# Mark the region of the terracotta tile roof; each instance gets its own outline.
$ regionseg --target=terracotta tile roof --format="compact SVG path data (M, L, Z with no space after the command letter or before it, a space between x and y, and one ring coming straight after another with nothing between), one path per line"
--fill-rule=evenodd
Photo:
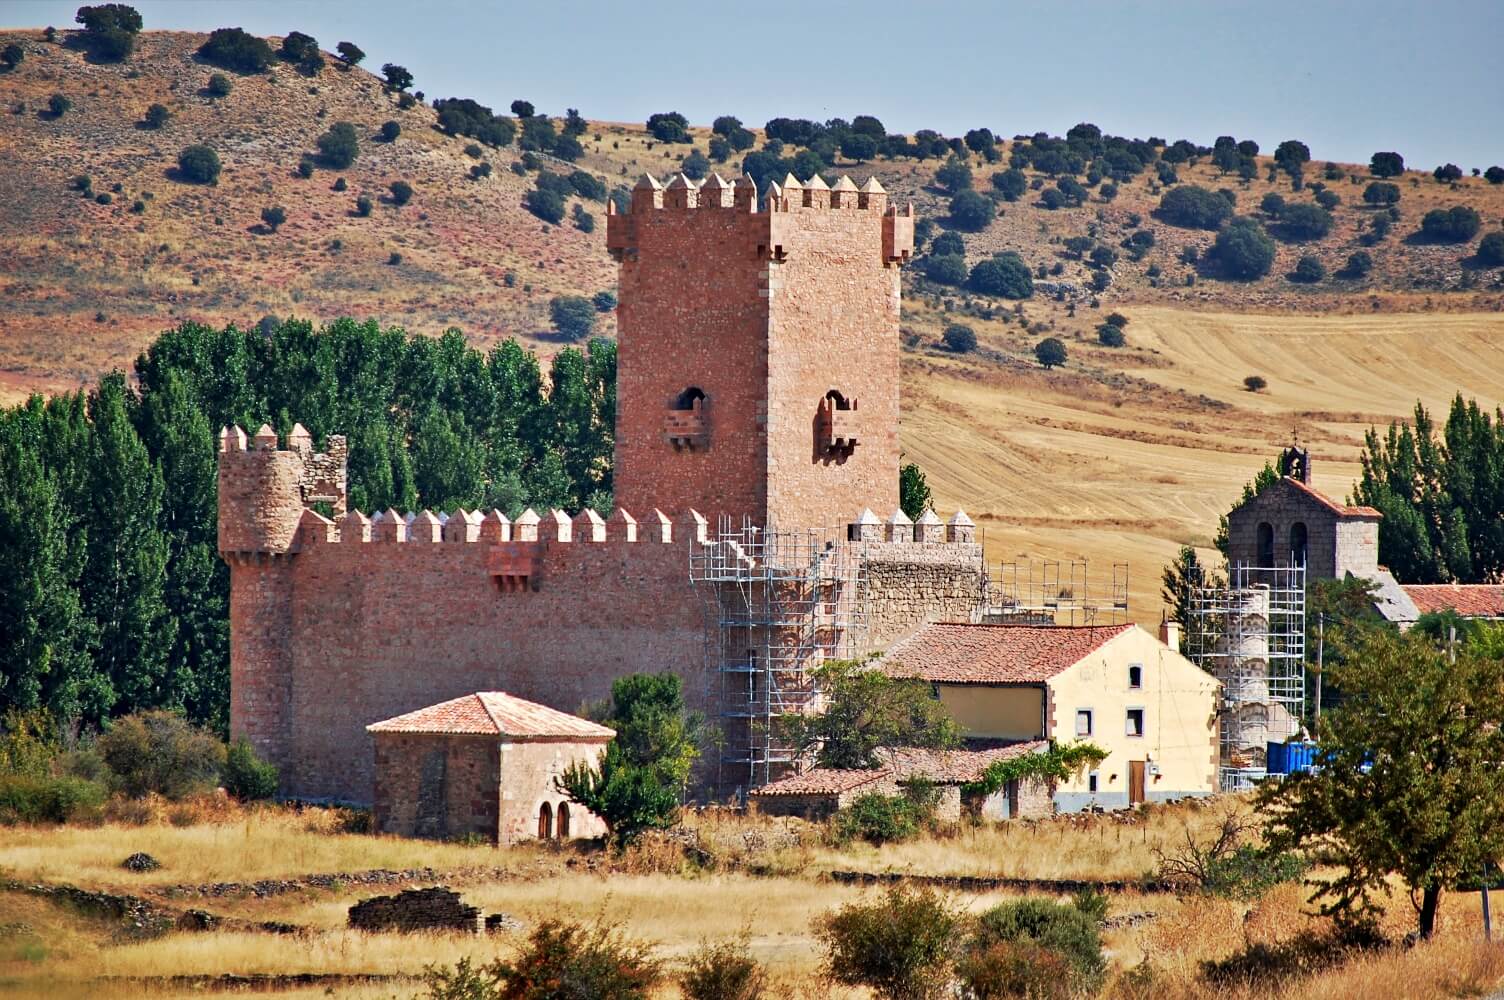
M1294 478L1286 477L1283 482L1295 489L1305 494L1336 514L1343 516L1372 517L1382 517L1381 512L1374 508L1366 506L1352 506L1340 504L1325 494Z
M940 784L959 784L978 780L989 766L998 761L1010 759L1025 754L1044 750L1049 745L1047 740L1033 740L982 750L935 750L908 748L892 751L890 766L900 781L916 777L921 777Z
M892 647L882 660L882 668L892 676L915 677L934 682L982 684L997 683L1041 683L1066 670L1109 641L1135 626L1128 624L1109 626L1058 626L990 625L963 623L935 623L921 627L914 635Z
M1464 617L1504 617L1504 585L1494 584L1449 584L1427 585L1401 584L1402 588L1421 614L1452 609Z
M899 782L921 777L939 784L961 784L978 780L991 763L1044 749L1049 741L1034 740L981 750L935 750L916 748L902 748L887 752L887 765L873 769L836 769L818 768L773 782L751 792L751 796L835 795L857 790L886 778Z
M571 739L603 742L614 736L614 730L563 712L501 692L475 692L366 726L368 732L449 735L492 735L523 739Z
M889 776L888 768L864 769L837 769L818 768L775 781L749 792L750 796L835 795L854 790Z

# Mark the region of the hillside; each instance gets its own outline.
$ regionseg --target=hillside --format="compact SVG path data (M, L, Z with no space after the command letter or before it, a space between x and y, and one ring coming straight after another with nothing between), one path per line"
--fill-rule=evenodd
M1440 407L1459 389L1492 407L1500 401L1501 272L1471 260L1476 244L1436 245L1410 239L1428 209L1472 205L1492 231L1504 216L1504 188L1470 176L1447 186L1416 170L1398 178L1400 217L1386 239L1364 248L1366 167L1340 165L1329 181L1317 147L1300 194L1283 174L1271 183L1267 155L1246 183L1204 161L1177 167L1181 183L1232 189L1239 214L1256 215L1265 193L1306 201L1316 180L1341 196L1330 235L1314 243L1280 243L1270 275L1252 282L1224 281L1181 260L1187 246L1205 250L1214 233L1165 225L1151 214L1159 200L1153 169L1119 185L1116 199L1048 211L1029 190L983 232L964 235L969 262L1014 249L1031 268L1060 266L1050 278L1085 289L1093 268L1065 253L1066 239L1085 235L1114 248L1136 229L1154 233L1154 247L1136 263L1120 251L1106 292L1069 301L1041 294L1015 305L932 284L915 267L906 272L905 452L927 470L942 509L964 506L979 517L993 560L1088 557L1110 579L1107 563L1129 559L1136 617L1158 620L1158 569L1182 540L1205 541L1246 478L1295 432L1312 448L1318 485L1339 497L1349 489L1364 428L1406 415L1417 398ZM534 182L515 147L483 150L493 174L473 181L467 139L442 134L428 105L399 110L396 96L368 71L330 64L313 79L282 63L266 74L232 77L232 93L215 99L203 90L214 69L194 56L205 35L146 31L127 64L97 64L34 31L0 32L0 45L19 41L27 58L0 79L6 105L0 141L0 337L0 399L86 384L111 366L125 366L157 331L186 319L247 325L269 315L372 317L428 334L458 325L476 345L514 335L548 353L557 348L546 308L552 296L614 288L613 267L604 250L604 205L583 202L598 219L593 232L542 222L522 205ZM674 170L691 145L656 143L641 124L591 122L579 165L612 185ZM832 173L875 174L896 198L913 200L922 217L942 221L950 198L934 184L939 159L835 163ZM352 167L298 176L298 162L337 121L355 125L361 152ZM1368 277L1300 285L1286 279L1301 256L1314 253L1332 273L1360 248L1374 257ZM177 152L195 142L215 147L225 167L215 187L185 184L175 174ZM975 328L982 350L962 358L937 347L945 323L959 320ZM1072 354L1065 369L1041 370L1031 351L1043 335L1062 338ZM1094 328L1111 309L1129 317L1126 348L1098 346ZM1007 143L997 164L969 157L978 191L1009 163ZM157 131L139 125L149 104L164 103L173 118ZM383 196L395 179L412 184L413 200L401 208ZM261 224L262 209L283 206L288 219L274 234ZM81 196L72 181L85 173L109 204ZM60 119L44 112L53 92L74 102ZM1258 373L1270 382L1266 393L1243 392L1242 378ZM369 218L353 211L361 193L376 202ZM394 142L377 137L388 119L402 126ZM693 149L707 150L709 129L695 128Z

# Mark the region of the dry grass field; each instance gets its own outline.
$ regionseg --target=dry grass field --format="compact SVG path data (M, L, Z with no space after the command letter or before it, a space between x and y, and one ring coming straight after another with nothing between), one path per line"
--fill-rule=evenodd
M1271 276L1249 283L1189 279L1180 251L1209 245L1212 234L1159 223L1149 174L1122 185L1115 200L1048 212L1032 194L1008 204L988 231L965 237L971 259L1013 248L1031 265L1063 265L1061 279L1084 285L1089 269L1063 252L1066 238L1087 234L1113 245L1138 226L1154 232L1157 244L1141 262L1119 261L1099 304L1071 307L1042 295L1022 305L1024 324L966 317L987 350L964 361L935 348L945 324L967 311L969 296L906 276L903 445L928 473L942 509L965 507L979 519L993 562L1090 558L1097 587L1111 581L1111 563L1128 562L1133 617L1156 622L1159 568L1182 542L1208 543L1217 518L1260 464L1297 433L1315 452L1317 484L1338 497L1350 489L1362 430L1408 414L1416 399L1440 408L1457 390L1497 404L1504 319L1504 273L1469 266L1470 249L1409 241L1426 209L1462 203L1478 208L1488 231L1504 221L1504 188L1472 177L1444 186L1419 169L1399 178L1401 215L1367 279L1297 286L1284 277L1301 254L1316 253L1332 272L1359 246L1366 167L1343 165L1341 180L1326 180L1318 143L1306 180L1325 183L1341 196L1332 234L1318 243L1282 244ZM516 335L546 355L559 347L547 332L547 301L557 293L591 293L614 284L599 203L594 233L542 223L521 205L532 178L512 173L517 150L486 150L494 175L471 181L465 139L440 134L429 106L403 110L370 72L329 67L313 80L280 63L270 74L233 78L233 93L216 101L201 92L212 69L193 55L203 35L147 31L128 64L98 65L32 31L0 31L0 42L21 41L28 57L0 83L8 102L0 131L0 401L87 383L112 366L125 366L158 330L184 320L253 323L265 315L373 317L429 334L457 325L477 345ZM666 176L691 146L657 144L639 123L592 122L580 166L614 185L647 171ZM937 160L836 164L860 179L870 172L929 219L944 215L947 196L932 184ZM297 177L297 161L333 121L356 123L362 150L353 168ZM1258 178L1244 183L1206 163L1178 167L1182 182L1232 189L1244 214L1272 190L1299 201L1285 177L1270 183L1263 158ZM171 171L178 150L194 141L214 145L226 165L216 188L180 184ZM1072 354L1065 369L1046 373L1033 362L1032 347L1045 334L1063 337ZM1131 317L1126 349L1099 348L1093 329L1110 309ZM152 101L164 102L175 116L161 131L136 125ZM400 177L417 189L412 203L400 208L379 198ZM58 121L39 112L52 92L68 93L75 108ZM103 206L69 188L85 172L113 201ZM260 210L284 205L289 219L275 236L261 230ZM972 157L977 187L987 190L998 165ZM373 138L385 119L400 121L403 134L391 144ZM367 219L351 211L360 192L378 201ZM1266 393L1241 390L1249 374L1268 378ZM1028 130L1029 124L990 123L999 134ZM705 149L710 133L698 128L693 148Z
M327 816L273 809L232 812L178 827L166 822L58 830L0 829L0 877L138 894L165 906L197 906L223 916L297 924L290 936L247 931L176 932L147 940L121 940L107 923L24 893L0 890L0 992L21 997L214 996L236 992L222 975L293 977L260 984L277 997L409 997L419 994L425 965L509 955L523 937L516 931L478 938L455 934L367 934L345 928L345 911L354 901L393 889L340 883L262 896L245 891L208 896L184 895L171 885L427 864L484 912L506 912L527 927L548 916L617 924L633 939L649 942L672 974L702 942L745 936L751 954L770 967L774 997L857 998L868 994L828 985L811 921L838 906L879 892L832 882L825 874L833 869L1034 877L1136 877L1154 865L1153 849L1214 821L1219 809L1168 807L1128 822L1116 817L1071 818L970 829L882 849L826 847L818 828L792 823L802 844L770 864L767 854L726 852L715 871L692 867L661 847L614 860L582 848L562 852L536 847L501 850L337 833ZM1504 983L1504 950L1482 944L1476 894L1445 897L1440 936L1431 945L1386 950L1310 968L1282 980L1214 986L1203 977L1200 962L1228 957L1253 945L1284 946L1319 932L1321 921L1306 914L1302 887L1277 888L1255 903L1133 892L1112 894L1104 940L1111 967L1106 996L1121 998L1435 998L1480 995ZM699 816L688 821L713 849L785 831L784 821ZM165 864L158 873L130 874L117 867L120 856L146 848ZM1389 904L1384 929L1398 939L1414 921L1408 902L1398 893ZM1010 896L999 892L955 892L951 901L963 911L977 912ZM678 996L670 982L658 996Z

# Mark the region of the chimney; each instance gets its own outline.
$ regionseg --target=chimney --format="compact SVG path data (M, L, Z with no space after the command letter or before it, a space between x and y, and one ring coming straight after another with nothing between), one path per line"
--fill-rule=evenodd
M1159 632L1159 639L1172 650L1178 653L1181 651L1181 627L1180 623L1164 617L1160 625Z

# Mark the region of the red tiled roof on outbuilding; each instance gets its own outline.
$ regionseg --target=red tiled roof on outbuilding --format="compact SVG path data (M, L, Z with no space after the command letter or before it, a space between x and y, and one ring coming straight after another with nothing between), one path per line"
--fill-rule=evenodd
M1448 610L1452 610L1462 617L1483 618L1504 617L1504 585L1494 584L1435 584L1431 585L1401 584L1402 588L1421 614Z
M491 735L516 739L561 739L587 741L607 741L615 735L614 730L567 713L501 692L475 692L366 726L367 732L445 735Z
M907 639L895 645L882 660L882 668L892 677L915 677L932 682L970 684L1041 683L1070 668L1098 648L1135 626L1128 624L1108 626L1057 626L989 625L965 623L935 623L924 626Z

